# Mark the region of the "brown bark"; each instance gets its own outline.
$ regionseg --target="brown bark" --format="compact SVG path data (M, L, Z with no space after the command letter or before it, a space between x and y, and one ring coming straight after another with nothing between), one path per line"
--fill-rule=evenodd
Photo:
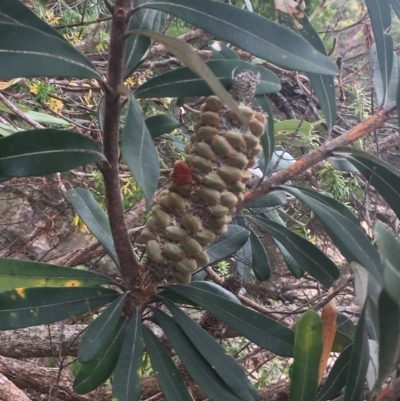
M15 330L0 331L0 355L5 357L18 358L56 357L65 355L72 356L76 356L78 347L82 333L88 325L67 325L55 324L53 325L43 325Z
M4 375L0 374L0 392L1 400L4 401L30 401L23 391L22 391L16 386L6 377Z

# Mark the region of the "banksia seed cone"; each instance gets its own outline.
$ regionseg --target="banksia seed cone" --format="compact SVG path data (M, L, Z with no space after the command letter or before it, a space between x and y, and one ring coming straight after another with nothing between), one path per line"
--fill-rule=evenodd
M185 284L189 282L192 274L196 269L207 265L208 257L204 248L227 231L237 203L242 200L245 183L249 181L250 175L246 169L254 164L254 158L261 150L259 138L265 130L266 118L262 112L253 108L251 104L259 78L249 71L245 71L234 78L231 94L237 103L248 124L243 124L234 112L228 109L217 96L209 96L201 107L200 119L194 126L194 133L185 147L186 160L176 162L170 177L172 182L166 191L162 192L156 206L152 208L153 215L148 219L146 228L141 235L141 240L146 243L146 265L152 281L172 280Z

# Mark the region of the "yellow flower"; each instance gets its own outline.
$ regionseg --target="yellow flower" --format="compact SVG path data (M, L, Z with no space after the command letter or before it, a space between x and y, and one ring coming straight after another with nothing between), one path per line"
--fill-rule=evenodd
M61 18L61 16L54 16L50 11L46 10L46 14L45 19L53 26L58 24L58 22Z
M39 92L39 87L40 83L38 82L28 82L29 90L32 93L37 95Z
M55 112L59 112L62 108L63 106L63 102L59 100L54 98L49 98L51 99L47 102L45 102L50 108L52 110Z

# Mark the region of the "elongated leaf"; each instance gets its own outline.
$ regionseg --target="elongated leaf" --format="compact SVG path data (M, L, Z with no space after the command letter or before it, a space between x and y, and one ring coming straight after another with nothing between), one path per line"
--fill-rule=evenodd
M172 117L165 114L161 114L150 117L145 120L145 123L153 140L154 139L177 128L184 123L180 123Z
M339 277L340 273L335 264L318 248L310 242L302 237L301 237L280 224L273 222L265 218L257 217L247 217L252 221L279 241L288 251L301 265L308 273L314 277L324 285L329 288L335 280Z
M207 362L202 355L194 346L184 333L180 327L174 320L159 309L153 309L153 311L158 323L163 330L169 341L190 374L210 399L212 401L239 401L239 399L235 396Z
M122 347L121 354L115 369L113 388L113 401L136 401L140 398L142 387L141 376L142 378L141 370L143 354L143 341L142 332L141 311L136 308L133 313L128 323L125 331L126 335Z
M180 372L172 360L167 351L150 329L145 326L143 328L143 333L146 349L150 357L151 364L164 395L167 401L192 401L192 398L189 392Z
M41 19L39 17L20 1L10 0L2 0L0 4L0 22L10 23L23 25L31 27L60 39L65 40L63 36L55 29Z
M316 401L327 401L338 392L345 386L346 380L348 373L348 369L350 357L352 350L352 345L348 345L341 353L332 368L325 382L320 390L317 395Z
M161 97L201 96L208 96L214 94L205 81L187 67L183 67L162 74L150 79L136 89L135 94L136 98ZM256 89L256 94L272 93L280 90L281 86L279 79L275 74L260 66L256 66L240 60L213 60L205 63L206 65L225 88L229 90L232 84L232 73L238 69L249 70L260 74L260 82Z
M233 293L229 291L217 284L212 282L200 281L193 281L187 285L190 287L199 288L208 291L217 295L225 298L233 302L240 304L239 300ZM175 303L189 304L193 305L197 305L196 303L175 292L171 291L170 289L166 288L158 294L170 300Z
M56 37L27 26L0 22L0 78L5 80L20 77L65 77L88 78L102 79L91 62L82 55L72 46L67 42Z
M266 129L264 133L260 139L263 149L264 164L263 173L264 177L273 154L275 145L274 124L273 114L268 100L265 95L256 95L254 102L260 106L267 115L267 124Z
M120 296L103 311L99 317L97 317L84 334L78 348L78 358L81 363L87 363L93 360L108 342L116 327L120 319L125 302L125 301L130 292L127 292Z
M281 146L275 146L274 151L272 155L269 163L266 169L266 175L268 175L272 173L273 172L279 171L286 168L295 163L295 160L292 155L287 152L283 151Z
M285 190L307 205L314 213L334 243L349 262L355 261L364 267L378 279L380 267L379 254L369 240L354 223L325 203L318 200L293 187L285 186L279 187Z
M313 400L316 396L318 384L318 373L323 344L322 331L322 322L320 317L314 310L308 310L298 321L296 327L294 347L294 360L292 368L290 394L289 401L306 401Z
M371 185L375 187L379 193L391 207L399 219L400 217L400 171L382 160L368 153L352 148L338 148L338 154L344 157L348 160L361 172Z
M384 33L391 25L391 13L389 0L365 0L366 3L376 44L377 56L382 76L383 90L383 103L385 102L387 90L392 69L393 57L393 40L391 35ZM381 107L381 104L377 105Z
M400 18L400 0L389 0L392 7L398 18Z
M295 188L314 198L319 201L320 201L333 208L339 213L347 218L355 224L358 225L358 220L356 216L351 212L349 208L342 203L331 197L325 195L317 191L313 190L309 188L297 186L295 185L291 185L292 188Z
M374 232L377 238L378 246L383 265L382 283L384 288L387 292L398 305L400 305L400 296L399 292L400 284L400 262L399 257L400 253L400 243L395 238L381 223L377 222L374 229Z
M289 270L293 275L294 277L299 279L300 278L304 276L305 271L302 266L288 251L283 245L283 244L274 238L274 241L276 245L281 253L284 260Z
M323 111L328 130L332 129L334 123L336 119L337 112L336 107L336 98L335 93L334 80L332 76L312 73L306 73L309 79L312 87L317 95L322 111ZM306 40L317 50L322 54L327 55L322 41L312 25L311 24L307 16L298 5L295 12L293 9L292 11L280 9L279 17L280 23L302 36Z
M132 175L142 191L146 200L147 209L149 207L151 199L158 185L159 171L159 164L158 155L153 143L150 133L143 119L141 111L135 99L129 91L126 91L126 94L129 98L129 106L121 142L121 146L122 154L127 164Z
M271 274L271 267L268 255L261 241L257 235L254 231L250 229L250 238L252 254L252 264L253 270L257 280L261 281L265 281L269 279Z
M283 205L287 203L287 199L286 195L284 191L274 191L270 193L269 193L261 198L251 203L248 207L249 208L262 208L279 206Z
M167 287L172 291L182 295L191 300L206 310L250 340L264 348L278 355L285 357L293 356L294 332L282 324L255 311L233 302L202 288L192 286L172 285Z
M125 59L125 77L129 76L138 66L141 60L146 57L149 50L152 44L152 40L150 38L138 35L131 35L128 39L126 44ZM158 32L162 29L166 21L166 17L165 13L149 9L141 9L134 14L130 22L129 30L142 29Z
M375 388L379 388L390 374L395 371L400 362L400 345L398 340L400 336L400 305L392 299L384 289L379 297L379 318L380 330L379 353L379 373Z
M108 341L103 348L98 354L95 359L88 363L81 365L74 380L73 387L74 391L80 394L86 394L96 389L110 377L117 363L118 358L121 352L121 349L125 334L126 318L121 316L118 323Z
M107 284L111 285L116 284L109 277L95 272L36 262L30 261L5 258L0 258L0 291L17 288L38 287L77 287L99 285Z
M332 75L337 75L337 67L333 62L318 52L303 39L289 30L261 16L223 3L210 0L204 0L200 2L196 0L148 0L143 2L145 7L157 9L173 15L214 35L218 38L229 42L247 51L257 57L285 67L290 69Z
M90 138L72 131L66 131L38 129L36 130L17 132L10 136L5 138L0 138L0 176L9 177L38 176L58 172L64 172L82 165L101 161L105 160L100 147L97 143Z
M344 396L343 401L353 401L359 399L363 391L367 371L369 362L369 354L368 339L365 322L365 314L366 308L363 308L358 322L354 341L349 362Z
M228 59L239 60L239 56L229 47L223 43L218 41L213 41L208 44L211 48L215 59L217 59L216 54L216 52L219 56L219 58L226 59Z
M384 84L382 81L382 74L380 68L380 64L376 60L376 45L375 43L370 47L369 58L370 70L372 73L372 77L373 85L376 96L376 102L378 106L382 105L384 106L393 102L396 100L396 95L399 78L399 68L398 61L396 53L393 53L393 61L391 73L389 79L386 95L385 99L385 89Z
M187 43L181 40L169 36L147 31L140 30L136 30L131 32L146 36L164 44L169 52L173 53L180 60L207 83L212 90L214 94L218 96L224 104L228 106L238 117L243 123L247 123L246 119L231 96L211 71L193 48Z
M237 225L228 225L228 231L216 241L211 244L206 250L209 257L209 263L210 265L231 255L240 249L244 245L248 238L250 234L246 229Z
M249 277L252 266L252 249L250 239L249 237L242 247L236 252L235 257L236 261L235 265L237 276L240 280L243 285L246 284Z
M249 381L245 372L241 366L215 341L213 337L204 330L180 309L170 301L163 299L165 305L171 312L175 320L192 343L211 366L218 375L232 391L236 395L245 401L259 400L258 393Z
M84 287L62 288L46 287L44 288L20 288L0 292L0 330L16 329L35 325L51 323L84 313L89 312L116 299L120 295L116 291L99 287Z
M77 213L90 231L103 246L116 265L119 266L118 257L115 249L108 217L107 213L100 206L88 190L83 188L78 188L74 189L67 190L67 195Z

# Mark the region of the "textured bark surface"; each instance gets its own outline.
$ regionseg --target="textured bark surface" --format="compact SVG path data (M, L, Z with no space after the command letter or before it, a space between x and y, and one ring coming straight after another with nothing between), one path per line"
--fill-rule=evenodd
M76 356L78 347L82 333L86 329L87 325L64 325L58 324L56 325L43 325L27 328L15 330L0 331L0 355L12 358L20 358L55 357L67 355L70 356Z
M2 401L30 401L28 397L6 377L4 375L0 374L0 396Z

